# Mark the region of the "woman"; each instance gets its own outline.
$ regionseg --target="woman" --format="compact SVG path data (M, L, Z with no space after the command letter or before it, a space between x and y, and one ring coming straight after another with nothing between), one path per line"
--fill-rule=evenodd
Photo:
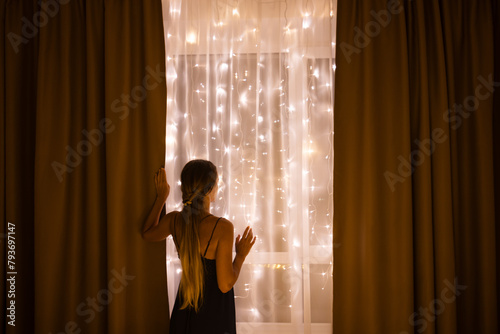
M183 208L181 212L173 211L160 218L161 211L170 191L170 187L167 182L165 169L160 168L155 176L157 195L155 203L144 225L142 235L146 241L160 241L172 234L182 265L182 276L170 323L170 333L210 333L217 334L236 333L235 308L233 287L239 275L242 264L256 240L250 227L246 228L242 236L238 235L235 242L236 256L232 260L232 246L234 234L233 223L223 218L218 218L210 214L210 203L215 201L218 189L217 181L218 179L216 167L208 160L194 160L187 163L181 172L181 185Z

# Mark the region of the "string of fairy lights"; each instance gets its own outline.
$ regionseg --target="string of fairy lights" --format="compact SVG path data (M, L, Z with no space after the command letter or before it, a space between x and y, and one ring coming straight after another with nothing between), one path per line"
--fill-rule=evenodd
M333 87L335 66L333 57L335 44L332 28L335 23L335 8L333 1L199 1L163 0L167 58L167 118L166 161L167 177L171 184L180 185L180 171L187 161L198 158L209 159L219 168L219 195L212 208L212 214L230 219L235 225L235 235L249 224L259 238L235 287L239 322L293 322L294 314L302 313L304 321L329 322L331 312L324 310L324 316L310 315L318 297L330 301L331 282L333 269ZM171 282L178 284L181 268L172 242L167 244L167 268L170 298L175 298ZM166 210L179 210L181 202L180 187L173 187ZM269 292L282 291L283 297L271 307L263 307L256 301L268 298ZM310 38L319 33L326 28L329 35L326 46ZM252 16L256 8L261 12L265 9L276 11L261 18ZM301 284L293 285L290 277L299 277ZM311 304L308 310L303 301L305 297Z

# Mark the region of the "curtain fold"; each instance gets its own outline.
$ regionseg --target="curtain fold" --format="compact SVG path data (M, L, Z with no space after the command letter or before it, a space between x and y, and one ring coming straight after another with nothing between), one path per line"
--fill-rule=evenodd
M343 246L335 249L333 332L341 333L496 333L498 329L498 307L497 276L498 232L496 226L495 197L498 204L498 181L493 175L498 166L498 115L498 78L494 39L498 40L497 2L459 1L455 2L377 1L338 2L336 97L335 104L335 203L334 242Z
M3 318L2 327L6 333L55 333L81 330L82 333L145 333L166 332L168 327L168 305L165 264L165 243L152 244L144 242L139 232L155 195L153 176L158 167L164 164L166 108L165 57L161 1L56 1L5 1L1 7L5 31L2 45L3 97L2 128L4 141L2 159L3 204L2 223L4 235L9 221L16 225L16 264L19 268L16 277L16 327L10 327ZM24 40L16 45L9 37L9 32L14 32ZM1 301L11 302L5 290ZM8 277L6 266L1 269L4 277ZM2 252L8 250L2 241Z
M494 109L492 127L493 125L494 145L494 164L495 178L494 182L495 190L495 208L500 207L500 182L500 130L500 116L498 110L500 110L500 94L494 94L493 101ZM492 12L494 35L494 59L500 59L500 2L497 0L492 1ZM500 220L500 214L495 214L496 230L496 240L500 240ZM495 65L495 81L500 81L500 66L497 62ZM500 260L496 262L497 269L497 279L500 278ZM496 247L496 255L497 259L500 259L500 247ZM500 289L497 288L497 302L500 304ZM497 318L500 319L500 305L497 309Z

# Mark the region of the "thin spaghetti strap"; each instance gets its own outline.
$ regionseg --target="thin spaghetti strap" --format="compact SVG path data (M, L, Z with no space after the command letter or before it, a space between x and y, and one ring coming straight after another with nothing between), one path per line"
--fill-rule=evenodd
M219 221L222 217L219 217L217 220L215 225L212 231L212 233L208 242L207 246L203 255L203 257L205 257L209 247L211 241L216 227Z
M172 234L174 243L176 246L176 247L178 246L177 242L176 233L176 223L178 215L176 215L174 219L173 233Z

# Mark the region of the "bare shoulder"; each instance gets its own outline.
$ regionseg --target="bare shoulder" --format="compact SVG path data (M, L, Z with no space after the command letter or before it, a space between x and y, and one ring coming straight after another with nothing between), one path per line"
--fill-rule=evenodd
M176 217L178 217L180 212L178 211L172 211L163 216L162 220L169 226L173 226L173 222L177 219L179 219Z
M172 211L168 213L167 213L165 217L168 219L173 219L179 215L180 211Z
M218 224L220 226L220 230L223 234L224 233L234 232L234 227L233 223L225 218L221 217Z

